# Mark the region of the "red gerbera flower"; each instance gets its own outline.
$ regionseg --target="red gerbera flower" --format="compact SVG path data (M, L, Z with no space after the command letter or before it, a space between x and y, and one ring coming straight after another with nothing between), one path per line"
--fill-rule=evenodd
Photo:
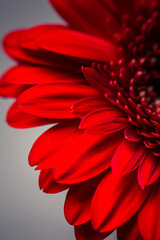
M156 240L160 239L159 201L160 197L159 179L160 173L160 53L160 4L158 0L129 0L103 0L88 1L78 0L49 0L59 13L67 22L68 26L56 25L43 25L10 33L4 40L4 49L19 64L3 75L0 85L0 92L2 96L15 97L16 101L9 110L7 120L11 126L19 128L31 127L51 123L58 123L40 136L34 144L29 155L29 163L40 171L39 184L45 193L56 193L69 188L64 207L65 216L68 222L75 226L75 235L77 240L102 240L116 228L118 239L129 240L135 239Z

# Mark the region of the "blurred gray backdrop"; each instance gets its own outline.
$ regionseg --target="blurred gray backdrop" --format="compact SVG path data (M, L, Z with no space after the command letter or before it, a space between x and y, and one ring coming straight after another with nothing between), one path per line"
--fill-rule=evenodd
M64 218L63 211L63 205L66 192L53 195L47 195L40 191L38 187L38 172L36 172L28 164L27 157L33 143L40 134L50 127L48 126L22 130L14 129L10 128L5 122L5 117L7 110L13 101L10 99L0 99L0 240L75 240L72 227L67 224ZM0 0L0 40L9 31L19 28L31 26L42 23L47 23L62 22L62 21L46 0ZM0 48L0 75L8 68L14 64L3 52ZM115 232L109 239L114 240L117 238Z

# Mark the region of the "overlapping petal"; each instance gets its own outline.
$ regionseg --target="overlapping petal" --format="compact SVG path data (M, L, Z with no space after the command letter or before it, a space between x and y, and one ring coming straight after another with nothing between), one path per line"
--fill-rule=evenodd
M44 49L54 53L58 53L64 55L77 58L80 59L92 60L93 61L107 62L111 60L117 60L117 50L115 45L111 42L103 40L100 38L87 34L66 28L55 28L54 30L50 31L46 31L45 35L42 36L38 38L37 43L38 41L38 46Z
M74 115L80 118L82 118L88 113L100 108L109 107L113 106L108 102L106 100L104 97L98 96L100 97L90 97L81 99L76 102L72 105L72 111Z
M147 185L149 185L155 182L160 176L160 164L159 159L156 158L152 153L148 153L145 157L139 168L138 175L138 180L141 187L143 188Z
M103 134L107 133L108 134L116 132L121 130L127 127L128 122L123 113L117 109L113 107L107 107L105 108L101 108L97 110L91 112L86 115L82 120L79 127L87 132L91 134Z
M142 190L137 182L136 175L137 175L136 171L128 175L117 177L110 171L104 178L99 185L94 196L91 208L91 219L94 229L99 230L97 231L103 232L110 231L120 226L126 222L134 216L134 215L140 208L146 199L150 191L150 188L146 188L145 190Z
M140 232L138 224L137 215L135 216L129 221L120 227L118 228L117 232L117 236L118 240L143 240L141 235Z
M55 181L53 177L53 170L51 169L45 169L41 170L39 177L39 185L40 189L43 189L43 192L51 194L55 193L54 194L65 190L69 188L70 186L71 185L66 185L60 184Z
M114 152L117 147L121 142L123 138L122 133L117 133L105 135L93 135L86 133L82 132L74 138L69 142L64 147L59 153L57 153L55 157L56 163L54 170L54 177L58 182L67 184L71 184L84 181L89 179L97 175L110 167L111 159ZM70 156L70 160L65 162L65 156ZM61 159L61 161L57 160Z
M116 15L114 11L111 11L111 3L104 5L102 1L95 0L94 2L91 0L86 1L82 0L83 1L77 0L72 0L68 2L67 0L50 0L50 1L54 7L63 18L64 19L74 28L102 37L108 39L112 39L113 37L113 33L111 27L111 26L118 31L119 27L119 22ZM97 15L97 11L102 14ZM105 32L104 30L105 27Z
M22 64L14 67L8 70L1 78L1 84L3 82L7 84L13 84L30 85L51 83L69 83L71 84L75 82L75 83L84 82L84 79L81 74L75 73L68 70L63 70L46 67L39 66L27 65Z
M84 84L70 84L64 83L60 84L56 83L58 84L43 84L35 86L31 88L26 91L18 98L18 102L22 110L27 112L28 113L41 117L48 118L58 118L63 119L68 118L68 119L72 118L76 118L75 117L71 111L71 106L78 100L86 97L97 96L99 95L99 93L91 87Z
M85 223L89 221L90 220L91 210L91 202L96 189L99 183L103 177L105 173L103 173L99 175L85 182L84 182L77 184L70 188L67 194L64 207L64 213L67 221L72 225L80 225Z
M104 233L100 233L94 230L91 224L91 222L87 222L87 223L77 226L74 227L75 231L75 235L77 240L102 240L104 239L112 233L110 232Z
M52 128L40 136L38 140L34 144L29 156L29 161L31 165L38 165L37 169L53 168L53 175L56 180L61 183L66 184L71 184L79 182L84 181L97 175L107 169L110 165L111 158L115 150L122 140L123 139L122 134L102 135L91 135L78 130L76 123L70 122L66 124L63 123ZM66 161L66 156L70 156L70 161Z
M15 128L28 128L32 127L41 126L43 125L56 123L59 121L56 119L48 119L39 117L29 114L25 112L20 109L18 104L17 101L10 107L10 108L7 114L7 115L6 119L9 125Z
M117 175L126 174L131 172L137 168L138 166L143 160L148 152L142 143L128 142L130 141L125 140L124 142L120 144L120 145L115 152L112 159L112 168L113 172Z
M148 199L143 207L140 212L138 216L138 222L141 234L142 234L143 239L148 240L155 239L153 240L158 240L160 235L160 218L159 220L160 208L159 203L160 195L159 180L153 187L153 189Z
M65 69L72 69L70 70L76 69L80 69L83 62L79 63L73 59L66 56L60 54L47 51L45 51L39 48L37 44L37 39L39 36L39 32L40 26L34 28L35 33L36 33L32 39L25 42L25 47L21 45L23 45L20 40L23 36L23 43L24 41L24 35L28 40L28 34L30 37L30 30L32 33L32 28L27 30L21 30L15 31L8 34L4 39L3 44L5 52L11 57L17 61L21 63L29 63L41 65L46 66L55 67ZM42 26L43 32L43 34L41 31L41 35L45 34L44 26ZM27 36L25 35L23 34L27 31ZM52 25L52 26L54 30L54 25ZM37 29L38 27L38 31L37 33ZM34 48L33 50L33 46L34 44Z

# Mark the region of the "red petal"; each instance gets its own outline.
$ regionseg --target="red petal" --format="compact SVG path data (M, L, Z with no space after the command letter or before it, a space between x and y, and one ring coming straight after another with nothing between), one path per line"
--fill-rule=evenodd
M88 222L82 225L77 226L74 228L75 232L75 234L76 240L102 240L109 236L112 232L100 233L94 230L90 222Z
M108 92L107 81L107 80L104 76L100 74L96 71L94 69L85 67L85 69L83 66L82 70L84 75L86 79L90 84L91 85L99 91L103 93L104 93Z
M52 169L43 169L45 170L41 170L39 177L39 185L40 189L43 189L43 192L51 194L57 193L65 190L71 186L69 185L63 185L55 182L54 178L53 177L53 173Z
M9 70L4 74L3 74L0 80L0 96L7 97L17 98L20 94L28 88L31 86L27 84L22 85L18 83L16 83L12 84L12 83L8 81L8 75L10 75L10 70Z
M80 32L65 28L55 28L55 29L51 31L47 31L44 35L40 36L39 37L38 42L38 46L43 49L56 53L69 56L71 57L75 57L81 59L94 60L98 61L107 62L111 60L117 60L118 57L117 50L116 46L111 43L96 37Z
M133 15L133 9L134 9L136 5L136 1L132 0L128 1L129 0L121 0L121 2L118 0L114 0L114 4L117 10L118 8L120 15L125 14L127 13L129 17L130 14ZM109 0L105 0L107 1Z
M129 221L120 227L118 228L117 232L117 236L118 240L143 240L139 230L139 228L137 220L137 216L134 217Z
M87 97L99 95L98 92L89 86L81 84L44 84L46 85L41 84L33 87L26 91L19 97L18 102L22 110L27 112L28 113L41 117L48 118L58 118L62 119L67 118L75 118L71 111L71 107L75 101L76 102L79 99Z
M86 134L81 131L77 130L77 120L74 124L72 121L68 123L63 123L57 126L52 128L40 136L33 146L29 156L29 161L31 165L39 164L38 165L37 169L54 168L54 178L60 182L66 184L70 184L79 182L84 181L97 175L107 169L110 165L110 161L113 154L118 145L120 144L123 139L123 134L101 135L99 136Z
M160 198L160 190L159 186L160 182L156 183L158 184L155 184L151 193L145 204L141 210L138 216L138 220L140 231L142 235L143 239L148 240L154 239L155 240L159 240L160 238L160 217L159 219L160 213L160 206L159 202Z
M31 27L31 29L27 30L23 30L15 31L10 33L4 38L3 45L4 49L9 56L18 61L23 62L35 63L37 64L54 67L59 67L63 69L75 69L79 68L80 70L81 65L73 60L65 56L60 55L55 53L52 53L48 51L41 50L41 49L37 47L37 48L37 50L33 50L33 45L35 46L36 45L37 46L37 39L31 39L35 43L31 43L29 40L28 43L28 48L26 47L27 43L25 43L25 48L20 46L23 44L20 41L21 38L27 35L26 32L30 35L30 30L33 32ZM35 34L36 33L37 33L37 37L38 39L39 35L39 30L41 26L36 27L38 28L34 27ZM44 27L42 24L43 34L41 33L43 36L45 33ZM54 29L54 25L52 25L53 30ZM38 31L35 30L38 29ZM28 40L28 35L27 38Z
M147 150L142 143L136 143L125 140L117 149L114 154L112 160L112 168L113 172L117 175L126 174L131 172L137 168L140 163L141 162L142 162L147 153Z
M73 138L55 155L54 160L56 163L54 169L54 178L59 182L65 184L71 184L81 182L93 177L99 174L105 170L110 167L110 161L114 152L117 147L121 142L123 140L123 136L121 134L99 135L91 135L86 133L82 133ZM66 156L70 160L66 161Z
M99 183L104 175L104 173L100 175L99 175L92 179L85 182L80 183L75 185L69 189L66 199L64 207L64 212L66 219L70 225L80 225L90 220L90 208L92 199L96 189Z
M84 81L83 77L75 73L71 73L71 71L60 70L46 67L42 67L26 65L20 65L10 69L2 76L1 81L6 83L9 84L16 84L31 85L49 83L75 83L84 82Z
M118 25L119 23L115 17L110 10L110 9L106 4L105 8L104 6L100 1L94 0L95 1L89 0L86 1L82 0L70 0L69 2L66 0L50 0L50 1L54 7L63 18L64 19L74 28L79 29L88 33L89 33L103 37L103 38L112 39L113 35L112 28L117 32L119 32L118 29ZM99 13L101 14L96 14ZM108 20L108 25L107 23Z
M75 120L71 120L69 121L61 122L57 125L51 128L42 134L34 143L29 155L29 163L31 166L38 165L39 163L44 161L44 166L47 165L45 162L50 160L50 167L49 165L43 168L46 169L51 168L54 166L54 162L53 155L58 151L72 138L77 134L79 134L78 127L79 121Z
M141 164L138 171L138 179L140 186L141 186L143 190L145 186L154 183L160 176L160 164L159 159L155 157L152 153L148 153Z
M34 50L38 50L38 48L37 41L39 37L49 31L54 31L56 29L61 29L66 28L66 26L58 24L53 24L55 25L48 24L50 25L42 25L34 26L25 30L23 34L24 35L21 35L18 42L19 46L25 49Z
M147 188L144 190L141 189L137 181L137 173L135 172L128 175L123 176L119 177L115 176L111 171L104 178L99 185L96 191L92 202L92 206L91 221L93 225L94 229L95 229L101 232L110 231L120 226L129 220L140 208L144 202L150 191L150 188Z
M19 108L17 102L15 102L10 108L7 115L7 121L9 125L15 128L27 128L39 126L54 123L55 123L59 120L48 119L37 117L24 112Z
M21 93L30 87L31 86L25 85L16 84L12 84L1 82L0 83L0 96L5 97L17 98Z
M127 119L125 119L125 115L120 111L117 109L113 107L108 107L100 109L91 112L86 115L82 120L80 124L80 129L85 129L85 133L86 132L93 134L96 134L111 133L119 131L127 127ZM120 119L121 121L119 122L118 120ZM124 122L121 120L124 119Z
M111 107L111 105L105 98L99 97L91 97L89 98L84 98L78 101L72 105L72 111L74 115L80 118L83 118L86 114L99 108L107 107Z
M143 138L139 135L134 127L129 127L125 129L124 133L125 137L128 141L135 142L140 142L142 139Z

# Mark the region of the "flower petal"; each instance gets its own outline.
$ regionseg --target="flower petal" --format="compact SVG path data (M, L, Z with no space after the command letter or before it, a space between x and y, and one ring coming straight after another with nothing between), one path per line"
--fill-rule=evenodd
M141 235L139 229L137 218L137 216L134 216L132 219L117 229L117 236L118 240L143 240Z
M39 185L40 189L43 189L43 192L51 194L57 193L65 190L71 186L69 185L65 185L57 183L56 182L53 177L53 173L52 169L43 169L45 170L41 170L39 177Z
M148 240L154 239L155 240L159 240L160 234L160 217L159 219L160 213L160 206L159 202L160 196L160 190L159 186L160 182L158 182L158 183L154 185L153 189L150 195L140 212L138 216L138 220L140 231L142 235L143 239Z
M111 107L111 103L108 102L105 98L101 97L91 97L87 98L84 98L80 100L77 101L77 102L72 105L72 111L74 115L80 118L82 118L88 113L97 109L105 107Z
M75 101L76 102L79 99L92 96L96 96L100 94L95 90L89 86L82 84L60 84L56 83L58 84L43 84L35 86L26 91L18 98L18 102L20 106L21 109L26 112L40 117L49 118L57 118L61 119L68 118L75 118L75 117L71 111L71 107Z
M0 96L5 97L17 98L20 94L30 87L29 85L13 84L8 83L0 81Z
M38 84L53 83L75 83L84 82L84 80L82 76L73 72L65 70L60 70L47 67L43 67L28 65L19 65L10 69L2 76L1 81L6 83L9 84L13 84L32 85Z
M58 12L72 27L86 32L95 35L108 39L112 39L113 38L113 34L111 26L115 29L116 33L118 31L119 27L118 25L119 23L115 16L111 14L113 13L112 12L107 4L104 8L104 5L99 1L95 0L94 2L91 0L86 1L82 0L70 0L69 2L66 0L50 0L50 1L53 6ZM97 15L97 12L102 13ZM107 23L108 20L108 25Z
M91 85L99 91L103 93L104 93L108 92L107 81L107 79L102 75L98 73L98 72L91 68L85 67L83 67L82 70L84 75L86 79L90 84Z
M35 39L32 39L32 43L31 41L25 42L25 48L21 46L22 44L23 43L19 40L23 37L23 42L24 40L24 36L26 36L28 41L28 36L29 35L30 35L30 29L33 33L32 28L27 30L20 30L12 32L7 35L6 36L3 41L3 46L6 53L11 57L17 61L22 63L26 62L47 66L56 67L64 69L80 69L82 62L81 64L75 61L75 60L59 54L47 51L40 49L37 45L37 39L39 36L39 32L40 26L34 28L35 33L37 32L37 35L35 34ZM44 27L42 24L43 33L41 33L42 35L46 32ZM33 44L35 48L36 45L37 47L37 50L36 47L33 51ZM52 25L52 26L54 30L54 25ZM28 42L28 48L27 46L27 42ZM27 35L26 32L29 34ZM35 30L38 29L38 31Z
M110 165L111 158L115 150L119 144L123 141L123 137L122 133L115 134L109 135L92 135L83 133L83 131L78 130L78 122L70 121L68 122L63 122L54 127L50 129L40 136L34 144L31 150L29 157L29 161L30 165L38 165L37 169L42 169L53 168L54 179L59 182L65 184L71 184L76 183L87 180L97 175L107 169ZM69 158L69 161L66 160L66 157Z
M109 236L112 232L100 233L94 230L90 222L88 222L82 225L76 226L74 228L75 232L76 240L102 240Z
M65 202L64 208L64 212L66 219L70 225L80 225L85 223L90 220L90 216L91 210L90 212L91 203L93 196L98 185L104 175L104 173L101 173L103 174L97 176L92 179L75 185L69 189Z
M139 142L143 139L142 138L137 132L135 128L130 126L131 127L126 128L124 132L125 137L128 141L135 142Z
M118 59L118 55L117 51L116 46L111 43L96 37L80 32L65 28L55 28L54 30L45 32L45 34L39 37L37 41L40 48L56 53L80 59L83 59L95 61L107 62L111 60L116 60Z
M71 184L81 182L93 177L99 174L110 167L110 162L113 154L116 149L123 139L122 133L105 135L93 135L86 133L82 132L74 138L69 142L58 152L54 158L56 162L54 169L54 177L57 182L65 184ZM69 161L66 161L66 156L69 156Z
M126 0L121 0L121 2L118 0L113 0L114 4L116 8L117 9L118 9L120 14L122 15L123 14L127 14L125 13L132 14L133 16L133 12L134 6L135 6L137 1L131 0L130 1ZM109 0L104 0L107 1Z
M65 121L61 122L57 125L49 129L45 132L37 139L33 145L29 155L29 164L32 166L40 164L41 162L45 162L43 168L45 169L52 168L54 165L54 157L53 159L54 153L55 153L61 149L70 139L75 137L75 135L79 134L78 127L79 121L75 120L71 120L69 121Z
M102 232L110 231L120 226L129 220L140 208L144 202L150 191L150 188L147 188L144 190L141 189L137 181L137 172L134 172L128 175L123 176L119 177L115 176L111 171L103 179L99 185L96 191L92 202L91 221L95 230Z
M7 114L7 115L6 119L8 123L11 127L18 128L27 128L39 126L53 123L57 123L58 121L57 119L53 120L54 119L47 119L34 116L27 113L21 110L18 105L16 101L10 108Z
M142 143L136 143L125 140L126 141L122 142L115 152L112 159L112 168L113 172L117 175L126 174L131 172L137 168L140 163L145 157L147 153L147 150Z
M138 173L138 181L143 190L145 186L154 183L160 176L160 164L159 159L156 158L152 153L148 153L145 157L139 168Z
M96 134L111 133L119 131L127 127L127 120L122 112L117 109L113 107L108 107L100 109L91 112L86 115L82 120L80 124L80 129L85 129L85 132L87 132L91 134ZM120 123L119 121L120 118Z

